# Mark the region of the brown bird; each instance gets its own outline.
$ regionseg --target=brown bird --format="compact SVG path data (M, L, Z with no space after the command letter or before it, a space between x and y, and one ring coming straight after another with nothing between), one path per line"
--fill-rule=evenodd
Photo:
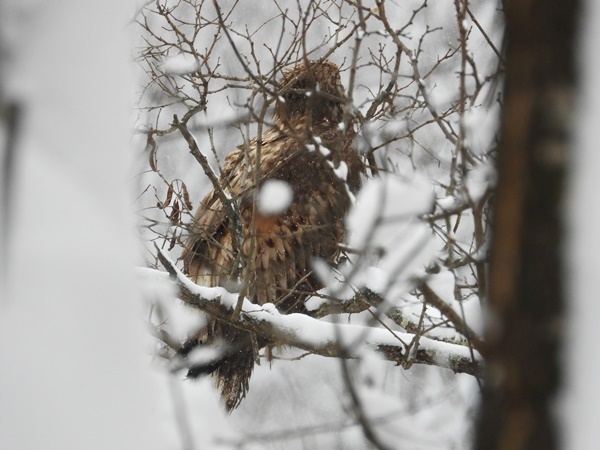
M256 138L227 156L220 180L224 192L239 211L238 219L231 218L214 188L199 205L182 255L185 273L197 284L207 286L237 286L246 298L257 304L274 303L282 313L305 311L303 301L322 286L312 272L312 262L317 258L334 265L340 254L339 244L344 240L344 218L351 204L351 197L360 187L364 165L352 146L355 135L354 121L347 109L347 98L342 87L338 66L330 62L300 64L283 75L273 113L274 125L262 134L260 147ZM213 372L228 412L237 407L246 394L250 377L260 348L274 343L215 319L210 319L205 335L199 338L203 345L223 345L225 349L218 362L190 370L189 376ZM281 210L269 208L259 194L261 189L270 180L280 180L289 186L292 196L290 204L282 204Z

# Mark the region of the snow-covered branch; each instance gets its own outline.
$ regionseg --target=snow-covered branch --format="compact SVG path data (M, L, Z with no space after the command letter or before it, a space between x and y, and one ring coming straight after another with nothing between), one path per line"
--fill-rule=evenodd
M378 351L387 359L403 366L409 366L414 363L432 365L446 368L458 373L480 375L482 368L480 358L472 359L468 348L450 343L436 341L423 336L418 338L418 349L410 348L417 335L359 325L325 322L304 314L281 315L274 305L268 304L260 306L244 300L240 316L237 320L232 319L232 312L239 296L219 287L208 288L197 285L187 278L164 253L157 249L159 260L174 281L179 291L179 298L188 305L199 309L223 321L281 344L298 348L321 356L343 358L358 358L365 349L372 349Z

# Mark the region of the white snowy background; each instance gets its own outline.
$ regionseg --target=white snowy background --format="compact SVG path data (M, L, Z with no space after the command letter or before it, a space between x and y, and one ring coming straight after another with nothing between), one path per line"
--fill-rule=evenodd
M117 1L50 1L2 1L0 16L3 43L2 94L22 104L23 113L14 178L15 182L8 254L3 254L5 282L0 288L0 446L4 449L165 449L172 445L161 429L169 405L160 399L166 385L150 367L139 286L134 276L138 248L131 209L132 196L128 185L130 157L130 133L134 85L131 70L127 18L132 9Z
M0 77L3 95L25 106L14 177L16 181L8 253L2 256L5 278L0 290L0 447L10 449L100 449L231 448L243 441L246 449L275 448L365 448L361 430L349 418L338 361L315 356L256 367L248 398L230 417L223 414L209 379L187 383L180 373L170 374L153 356L153 341L146 326L149 301L155 300L170 312L168 330L183 337L195 323L191 312L172 300L169 282L134 270L142 262L133 213L131 138L133 94L136 88L131 61L131 37L128 25L138 4L67 0L54 2L9 0L0 4L0 16L5 64ZM600 311L595 293L596 255L600 249L595 224L600 214L595 197L597 157L594 130L600 118L600 62L594 49L600 45L600 6L589 0L581 57L586 72L572 187L565 211L571 222L568 254L572 312L569 345L564 357L569 376L564 398L556 407L566 428L565 448L593 449L600 397L595 318ZM416 366L405 372L367 351L360 361L351 362L367 414L374 418L383 439L401 448L466 448L477 396L475 381L469 375L454 375L441 369ZM443 272L431 283L437 293L452 292L454 279ZM434 100L444 103L446 92L437 92ZM476 177L469 186L470 193L478 190ZM172 71L187 70L173 60ZM290 351L286 356L300 356L300 351ZM386 280L376 277L382 287Z

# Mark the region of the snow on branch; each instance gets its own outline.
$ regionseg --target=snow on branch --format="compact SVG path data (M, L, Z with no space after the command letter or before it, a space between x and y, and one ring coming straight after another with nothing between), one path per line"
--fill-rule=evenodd
M296 314L282 315L273 304L257 305L244 299L239 319L232 319L232 313L239 296L219 287L208 288L197 285L187 278L157 246L158 259L170 275L179 291L179 298L188 305L201 310L223 321L281 344L298 348L322 356L344 358L359 358L363 350L370 349L378 351L387 359L405 367L410 367L413 363L432 365L446 368L458 373L465 373L478 376L482 373L481 359L478 355L473 359L468 348L458 345L434 340L424 336L359 325L325 322L304 314Z

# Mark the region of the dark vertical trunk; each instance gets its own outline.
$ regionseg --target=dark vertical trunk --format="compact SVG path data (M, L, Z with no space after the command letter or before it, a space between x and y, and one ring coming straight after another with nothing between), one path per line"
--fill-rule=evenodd
M506 57L506 85L502 123L502 138L498 161L499 177L496 204L490 280L490 300L491 320L487 336L491 353L488 375L479 418L476 442L476 449L558 449L559 437L552 415L552 403L560 382L559 356L564 308L561 248L563 236L561 209L564 177L569 158L570 146L569 138L575 82L575 52L578 0L505 0L507 42Z

